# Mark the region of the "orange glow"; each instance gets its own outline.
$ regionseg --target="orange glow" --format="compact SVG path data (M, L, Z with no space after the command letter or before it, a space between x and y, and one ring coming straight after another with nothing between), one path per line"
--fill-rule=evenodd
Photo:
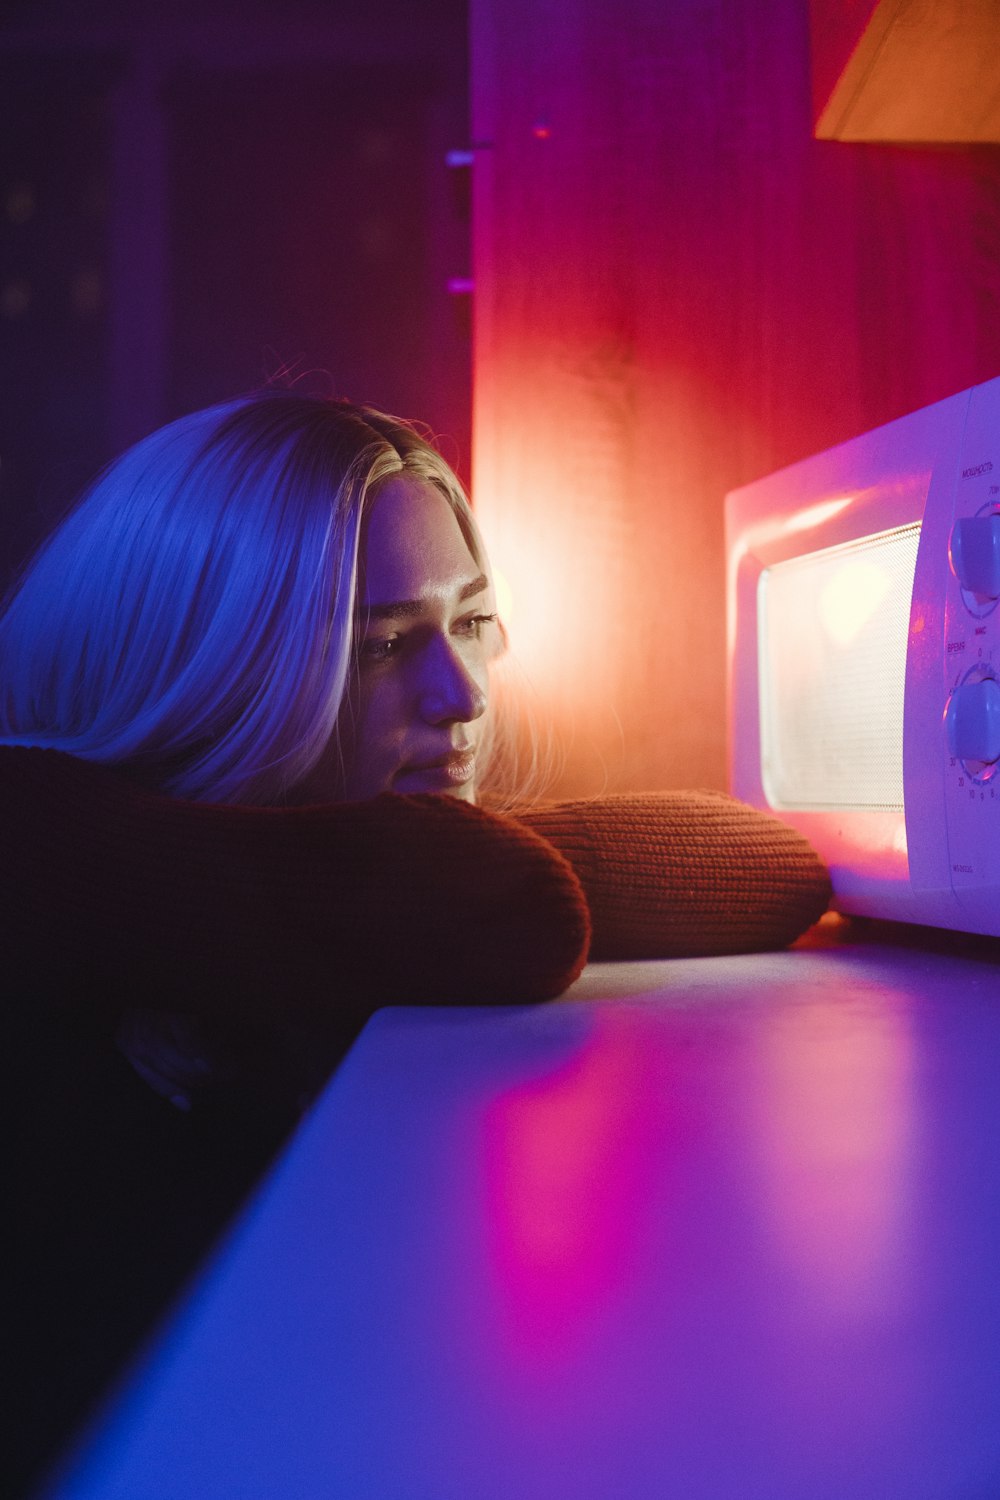
M497 612L509 636L511 628L511 623L514 613L514 600L512 588L506 574L494 566L492 570Z
M724 779L723 690L724 671L720 493L711 510L698 499L705 475L691 473L697 444L689 435L710 413L689 410L684 371L633 369L626 342L601 331L603 309L588 272L582 305L555 291L529 329L512 338L500 319L495 286L477 299L473 486L476 513L493 566L509 580L515 610L509 625L511 655L523 687L511 696L543 723L559 760L548 793L569 798L644 786L714 784ZM653 429L639 410L657 413ZM552 147L562 150L560 131L554 129ZM699 652L697 671L691 656L696 638Z
M571 738L573 722L591 710L595 683L613 677L620 646L622 598L627 589L620 576L630 566L624 547L594 545L593 533L602 527L600 507L591 499L586 510L568 518L563 506L550 498L565 493L568 481L550 454L533 454L533 484L531 500L520 494L517 505L503 504L501 483L492 492L482 485L477 492L477 514L497 584L498 608L507 630L512 654L534 692L564 721L564 730Z
M507 627L512 650L538 690L558 689L567 664L567 638L582 627L581 601L595 580L574 580L573 538L568 534L562 517L540 499L531 508L533 520L529 533L522 516L479 513L497 585L498 608Z

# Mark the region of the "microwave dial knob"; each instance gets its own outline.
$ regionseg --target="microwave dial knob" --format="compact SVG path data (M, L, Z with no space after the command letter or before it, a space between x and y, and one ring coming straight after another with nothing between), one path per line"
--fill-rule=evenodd
M952 567L963 589L983 599L1000 599L1000 514L992 513L957 520L953 528L950 547Z
M947 712L948 741L951 754L965 762L995 763L1000 757L1000 683L990 677L976 681L968 681L957 687L952 695Z

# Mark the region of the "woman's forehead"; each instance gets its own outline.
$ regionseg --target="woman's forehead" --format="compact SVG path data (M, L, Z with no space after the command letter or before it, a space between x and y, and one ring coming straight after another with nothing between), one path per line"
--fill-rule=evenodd
M359 600L363 605L377 605L459 594L483 572L472 555L453 508L443 494L428 481L412 476L397 476L383 483L368 512L362 539Z

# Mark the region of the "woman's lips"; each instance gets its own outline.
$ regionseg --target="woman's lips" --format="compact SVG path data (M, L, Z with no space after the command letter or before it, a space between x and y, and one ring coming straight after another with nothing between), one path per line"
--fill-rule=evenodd
M404 765L393 780L397 791L445 791L458 789L468 784L473 778L475 771L475 750L454 751L428 762Z

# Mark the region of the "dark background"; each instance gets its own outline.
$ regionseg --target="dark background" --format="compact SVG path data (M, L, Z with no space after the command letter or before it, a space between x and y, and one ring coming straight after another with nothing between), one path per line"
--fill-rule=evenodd
M447 167L446 154L467 141L467 25L465 0L379 0L365 8L334 0L219 0L75 4L50 0L5 0L0 24L0 586L98 468L131 442L170 418L285 374L312 391L348 396L427 422L464 475L469 469L469 323L467 295L449 293L448 282L469 277L467 173Z

